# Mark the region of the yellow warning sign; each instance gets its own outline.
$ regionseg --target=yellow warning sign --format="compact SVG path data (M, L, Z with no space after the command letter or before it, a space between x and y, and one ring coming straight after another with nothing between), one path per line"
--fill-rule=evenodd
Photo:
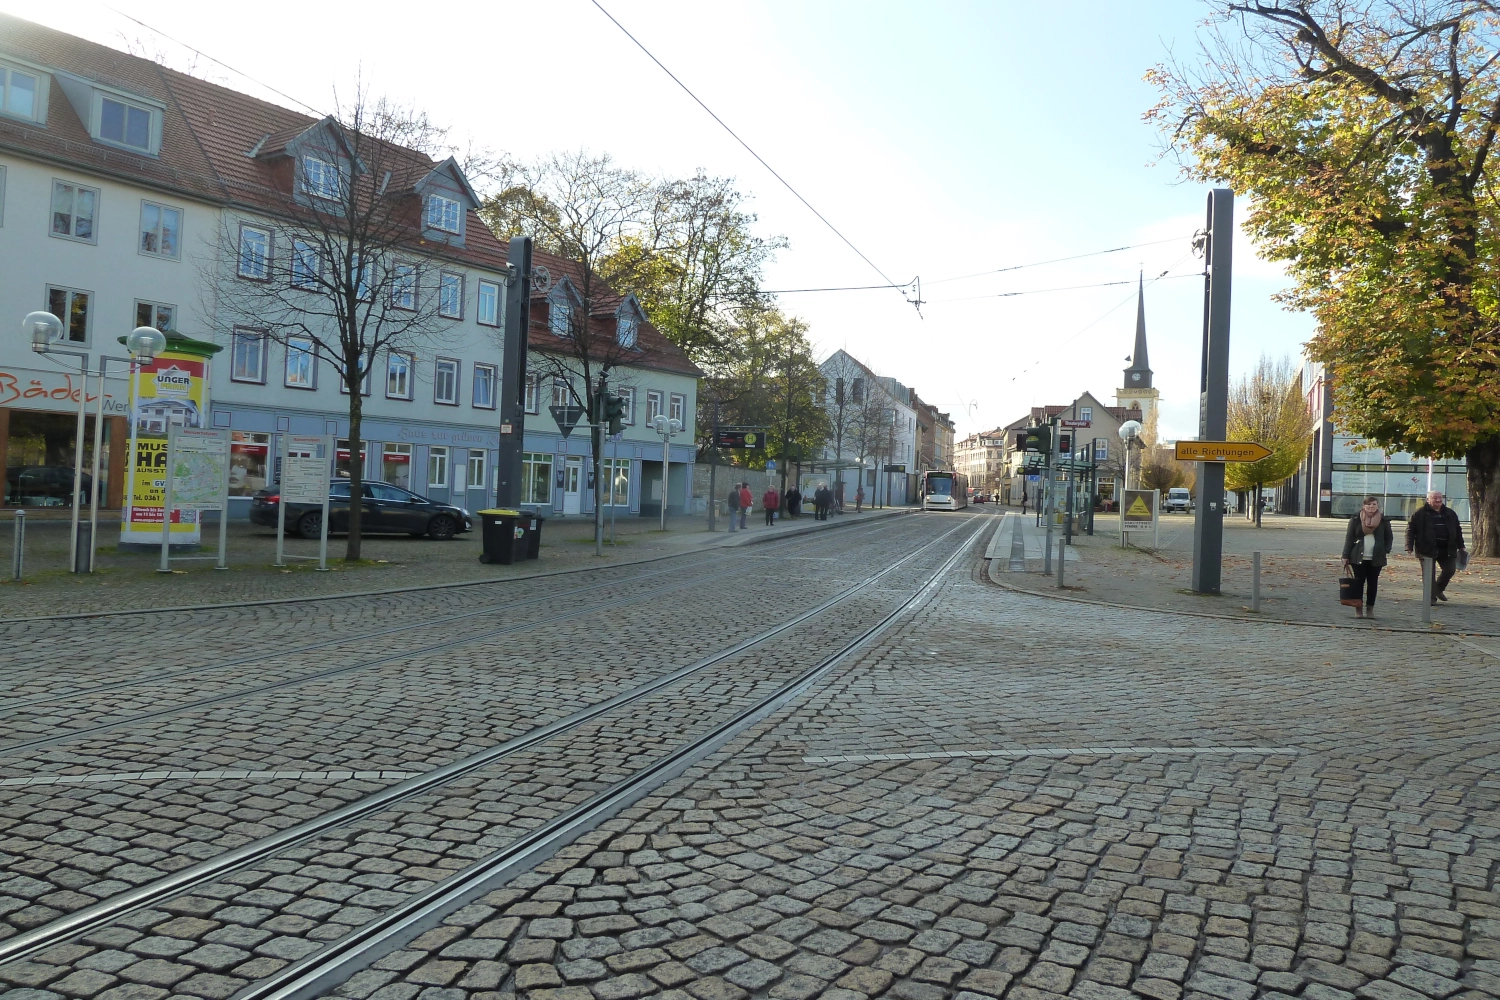
M1126 512L1127 516L1131 518L1142 518L1149 519L1151 515L1150 510L1143 497L1137 496Z
M1121 515L1122 527L1126 530L1138 530L1154 528L1159 497L1158 491L1144 490L1125 490L1122 499Z

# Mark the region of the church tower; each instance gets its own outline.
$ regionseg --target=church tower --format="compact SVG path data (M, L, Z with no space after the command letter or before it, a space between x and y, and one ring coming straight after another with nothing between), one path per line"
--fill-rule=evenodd
M1154 446L1158 440L1158 416L1160 393L1152 384L1152 371L1149 365L1144 308L1144 287L1142 274L1139 279L1138 302L1134 347L1130 360L1132 364L1124 371L1123 386L1115 392L1117 407L1138 408L1142 411L1142 439L1149 446Z

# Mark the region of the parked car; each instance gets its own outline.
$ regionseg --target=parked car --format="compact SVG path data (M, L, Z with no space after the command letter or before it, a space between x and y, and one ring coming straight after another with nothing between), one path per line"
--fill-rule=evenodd
M362 483L361 534L408 534L414 537L427 536L437 540L447 540L459 533L473 530L472 516L464 508L439 502L386 483ZM321 535L321 506L303 503L288 503L285 515L286 531L314 540ZM348 531L350 485L349 481L335 481L330 485L329 508L329 532L336 533ZM273 527L277 525L280 494L279 485L253 493L249 518L252 523Z
M1163 502L1163 509L1168 512L1189 512L1192 507L1192 499L1190 489L1178 487L1169 489L1166 497Z
M13 466L6 469L5 503L11 506L71 506L74 469L70 466ZM84 473L80 480L83 493L82 501L86 506L91 495L93 481L90 473Z

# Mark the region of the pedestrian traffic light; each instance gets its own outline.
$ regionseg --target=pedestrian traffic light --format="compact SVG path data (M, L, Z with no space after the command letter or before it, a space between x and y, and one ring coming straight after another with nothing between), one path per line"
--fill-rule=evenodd
M625 401L623 397L612 394L606 394L604 398L604 416L608 424L608 431L611 436L623 433L624 427L623 419L625 411Z
M1046 454L1051 452L1051 431L1049 427L1041 426L1026 429L1022 434L1024 435L1024 450Z
M1071 454L1072 436L1068 434L1060 434L1058 450L1059 454L1067 455Z

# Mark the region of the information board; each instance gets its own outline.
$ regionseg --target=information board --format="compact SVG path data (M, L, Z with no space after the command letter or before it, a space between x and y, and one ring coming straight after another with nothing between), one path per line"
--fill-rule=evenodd
M230 431L181 427L174 425L170 429L171 478L171 503L173 511L223 511L227 505Z

